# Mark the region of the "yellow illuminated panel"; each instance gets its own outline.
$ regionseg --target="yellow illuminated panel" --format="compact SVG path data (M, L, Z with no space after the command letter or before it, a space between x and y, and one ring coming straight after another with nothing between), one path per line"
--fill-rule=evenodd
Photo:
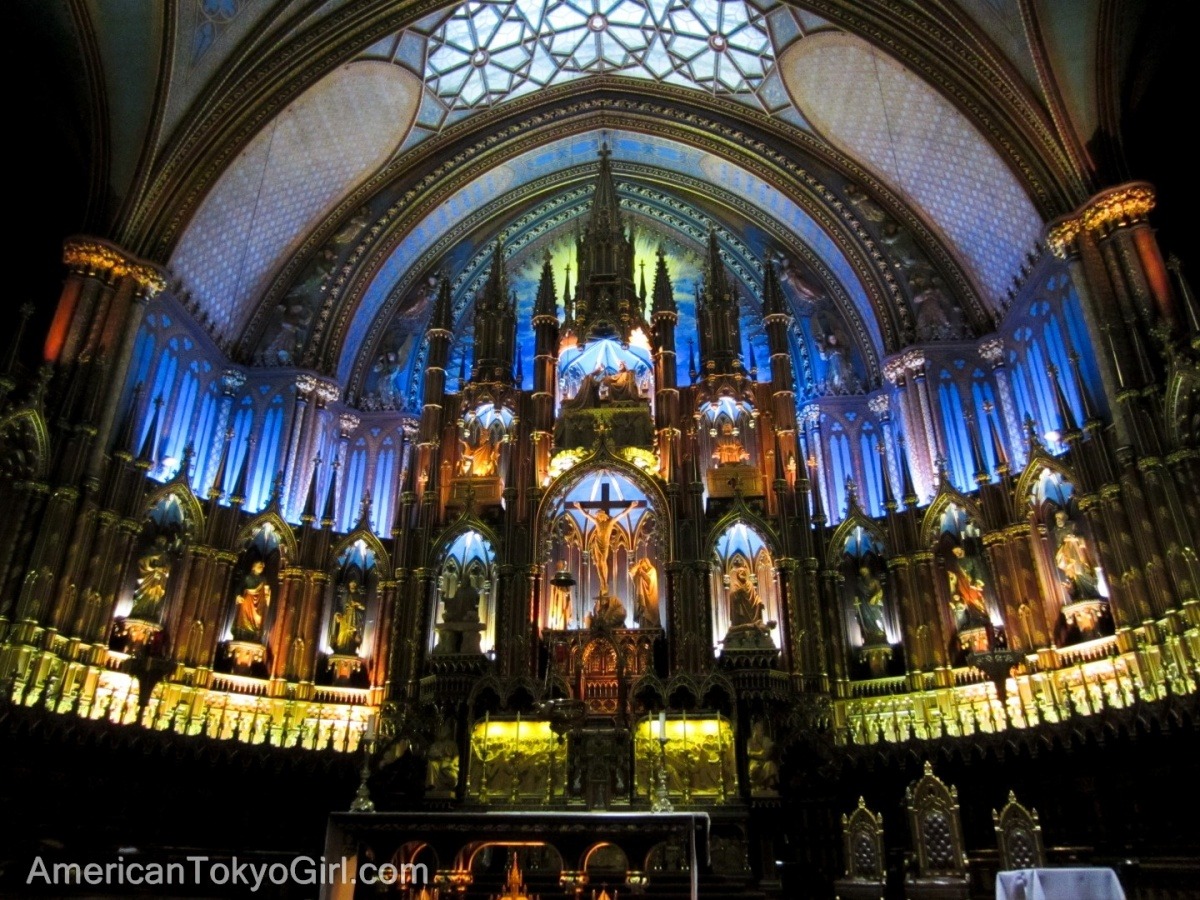
M705 717L675 717L664 720L648 719L639 722L635 731L635 790L640 797L649 798L660 768L665 762L668 792L672 800L683 802L722 803L738 794L732 726L723 716ZM665 744L659 739L666 736Z
M562 797L566 780L567 742L560 744L547 721L498 720L486 719L475 724L472 734L467 787L468 796L478 802L494 804L543 802Z

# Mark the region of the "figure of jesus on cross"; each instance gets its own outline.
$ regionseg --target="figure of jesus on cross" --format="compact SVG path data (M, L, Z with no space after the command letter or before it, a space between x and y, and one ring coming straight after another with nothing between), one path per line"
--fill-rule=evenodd
M599 580L599 596L607 596L609 592L609 584L613 537L613 531L617 528L620 519L632 513L638 506L645 505L644 502L633 501L621 512L613 516L607 511L616 505L608 497L608 483L602 485L602 499L598 501L590 501L586 504L597 509L595 515L590 514L579 501L572 504L593 526L586 540L586 548L589 552Z

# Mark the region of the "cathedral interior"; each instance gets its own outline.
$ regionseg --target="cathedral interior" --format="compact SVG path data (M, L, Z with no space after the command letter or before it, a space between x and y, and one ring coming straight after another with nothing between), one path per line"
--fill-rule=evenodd
M1041 823L1018 836L1052 865L1113 866L1131 898L1200 897L1200 826L1185 786L1200 746L1200 302L1190 285L1194 181L1174 157L1186 48L1165 7L1113 0L475 0L421 3L392 0L20 0L16 25L34 55L13 99L26 189L0 383L0 717L7 762L1 878L24 883L30 857L179 859L200 850L259 859L322 851L327 833L354 859L426 865L429 883L393 885L388 895L414 897L984 897L1012 857L1006 822Z

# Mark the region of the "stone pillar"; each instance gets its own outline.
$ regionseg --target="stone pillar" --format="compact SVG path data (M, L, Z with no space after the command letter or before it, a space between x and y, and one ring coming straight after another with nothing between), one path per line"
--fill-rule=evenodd
M1004 431L1008 438L1009 454L1017 470L1022 469L1028 460L1024 439L1024 430L1019 420L1005 362L1003 339L992 337L981 342L978 348L979 355L990 368L995 386L1001 421L1005 424ZM983 422L981 423L981 433L985 434Z
M306 424L306 413L310 398L317 383L316 377L306 374L298 375L295 381L295 394L290 415L289 437L283 466L284 476L284 496L279 498L280 507L285 514L298 504L303 505L304 490L298 490L308 485L308 480L302 477L303 468L301 433Z
M905 459L919 498L933 495L934 471L931 463L937 453L931 450L930 440L917 396L915 384L911 378L905 356L893 358L884 365L884 377L896 388L900 409L901 420L908 452Z
M883 448L883 475L889 482L890 493L897 496L901 489L902 483L898 467L903 463L899 460L893 430L889 396L881 392L868 399L868 406L880 427L880 432ZM883 496L889 492L884 491Z

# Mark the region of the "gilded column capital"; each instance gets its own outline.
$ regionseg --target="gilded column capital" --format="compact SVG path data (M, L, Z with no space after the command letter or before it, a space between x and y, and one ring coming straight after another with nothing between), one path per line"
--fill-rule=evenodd
M155 296L166 287L166 276L156 266L130 256L116 246L95 238L83 237L71 237L64 242L63 261L69 268L81 274L94 275L113 280L128 277L133 281L139 293L148 298Z
M904 353L902 357L902 361L905 368L910 372L916 375L920 376L924 374L924 370L927 360L925 353L920 350L909 350Z
M220 385L223 392L229 396L233 396L245 384L247 379L244 373L235 369L230 368L223 371L220 377Z
M896 357L884 363L883 372L885 377L892 385L901 385L904 381L907 371L903 357Z
M314 391L318 383L316 377L310 374L305 373L297 376L295 380L295 384L298 394L305 398Z
M319 403L325 405L337 401L340 397L341 392L340 387L336 382L326 381L317 379L313 391Z
M884 393L878 393L868 399L868 408L876 417L882 421L888 418L890 410L890 404L889 397Z
M1051 252L1056 258L1065 260L1077 253L1076 241L1082 229L1081 219L1071 216L1056 221L1048 226L1045 239L1047 245Z
M1119 228L1144 222L1155 205L1156 199L1153 187L1146 182L1134 182L1107 190L1094 197L1082 210L1081 217L1085 228L1098 237L1106 235Z
M360 424L361 420L358 416L348 413L341 413L338 418L339 431L342 437L348 437L356 431Z
M1004 343L1002 339L997 337L992 337L981 342L978 347L978 352L981 358L993 368L997 368L1003 365L1004 361L1003 351L1004 349Z
M819 422L821 414L821 410L819 404L815 403L810 403L803 407L800 412L800 419L803 424L816 428L819 427Z

